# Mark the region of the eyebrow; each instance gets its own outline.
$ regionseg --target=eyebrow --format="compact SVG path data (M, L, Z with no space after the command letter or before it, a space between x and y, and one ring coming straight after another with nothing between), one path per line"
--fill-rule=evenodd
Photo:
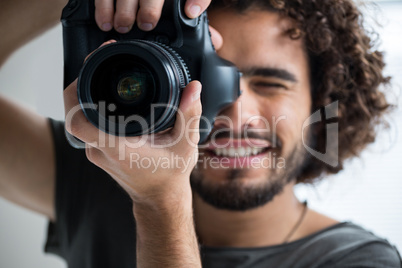
M243 76L258 76L269 77L273 77L292 82L297 82L296 76L288 71L284 69L265 67L253 67L255 68L250 68L242 70L240 70Z

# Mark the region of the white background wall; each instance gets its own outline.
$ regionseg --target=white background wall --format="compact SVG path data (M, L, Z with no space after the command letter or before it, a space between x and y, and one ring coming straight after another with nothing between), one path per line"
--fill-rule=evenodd
M388 239L402 252L402 109L400 106L391 120L392 128L380 137L374 146L364 153L362 159L348 162L345 171L315 186L300 186L296 190L301 199L307 199L311 207L339 220L350 220L361 225L379 235ZM0 70L0 94L16 99L38 113L58 119L63 119L62 84L62 50L61 25L55 28L18 51L9 60ZM43 254L43 249L47 221L40 216L0 199L0 268L29 268L33 267L54 268L66 267L63 261L57 257ZM386 2L380 4L382 11L372 8L368 9L384 27L381 31L382 41L381 49L387 51L386 60L388 65L385 73L394 76L393 94L388 97L395 102L401 91L402 85L402 8L402 4L399 0L392 3ZM401 98L398 103L402 104Z

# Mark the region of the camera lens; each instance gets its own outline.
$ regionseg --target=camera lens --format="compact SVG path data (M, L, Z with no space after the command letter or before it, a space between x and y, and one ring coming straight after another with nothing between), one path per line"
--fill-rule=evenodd
M115 43L102 47L90 56L80 73L78 85L78 96L85 115L90 122L105 132L117 135L134 136L160 131L172 126L180 99L181 89L190 81L185 64L178 55L171 50L158 44L142 40L134 40ZM86 104L95 104L96 107L87 108Z

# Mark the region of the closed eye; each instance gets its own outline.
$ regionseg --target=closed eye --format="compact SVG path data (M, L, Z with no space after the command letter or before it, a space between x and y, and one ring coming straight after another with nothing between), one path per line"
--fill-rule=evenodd
M287 89L287 87L285 85L278 83L259 82L254 82L256 83L253 83L253 87L259 89Z

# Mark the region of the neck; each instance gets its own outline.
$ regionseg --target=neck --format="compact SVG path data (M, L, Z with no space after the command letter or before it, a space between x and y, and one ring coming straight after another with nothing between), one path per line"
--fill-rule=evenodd
M201 243L206 246L233 247L257 247L274 245L283 243L286 238L300 218L303 211L303 206L297 199L294 194L293 189L294 184L288 184L280 194L274 197L272 201L260 207L243 212L233 211L218 209L206 203L196 194L194 196L194 214L197 234ZM294 235L297 236L297 229Z

